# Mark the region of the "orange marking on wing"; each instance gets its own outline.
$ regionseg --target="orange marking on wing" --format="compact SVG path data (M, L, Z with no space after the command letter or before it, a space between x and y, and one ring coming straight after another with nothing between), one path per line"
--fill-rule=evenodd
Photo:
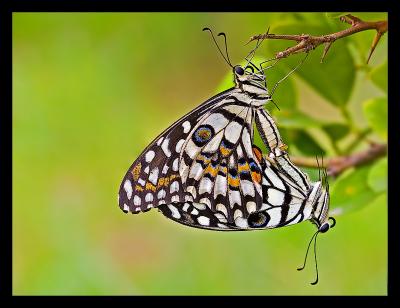
M261 150L255 147L253 147L253 152L255 155L258 161L261 162L262 160L262 152L260 151Z
M233 178L229 175L228 178L228 182L230 186L234 187L238 187L240 183L239 177Z
M228 156L231 152L231 150L225 147L221 144L220 149L221 154L224 156Z
M172 174L169 179L171 181L174 179L180 177L176 174Z
M164 177L160 177L158 180L157 188L159 188L164 185L165 179Z
M139 185L136 185L135 188L136 191L141 191L139 192L143 191L143 187Z
M150 190L154 192L156 191L156 186L149 182L147 182L145 188L146 190Z
M138 180L140 173L141 167L141 163L138 163L133 169L131 172L132 172L133 178L135 181Z
M250 169L248 163L246 162L245 164L241 165L239 163L238 167L238 171L239 173L244 172L248 172Z
M261 183L261 174L257 172L252 171L251 174L252 179L254 182Z
M214 177L216 177L216 176L218 172L218 168L214 168L210 163L205 170L205 173L209 173L210 174Z

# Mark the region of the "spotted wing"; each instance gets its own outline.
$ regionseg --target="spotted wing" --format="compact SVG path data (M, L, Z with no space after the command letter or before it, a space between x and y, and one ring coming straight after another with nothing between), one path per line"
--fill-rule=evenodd
M252 126L254 115L254 110L250 105L236 100L232 96L216 109L201 118L183 145L180 157L179 172L186 194L185 202L193 206L197 205L206 206L200 216L187 221L186 211L181 210L185 203L177 205L163 206L162 211L165 216L174 220L193 227L213 229L241 229L247 226L247 218L249 213L259 210L262 205L261 168L260 162L261 152L255 153L252 146L253 133Z
M249 219L249 226L256 229L261 228L275 228L297 223L309 219L311 215L312 207L308 202L309 197L313 187L310 182L307 175L304 173L292 163L286 154L271 161L265 160L262 167L263 171L262 187L263 195L263 204L261 210L254 217Z
M232 93L236 89L229 89L208 100L192 111L177 121L158 136L140 155L131 166L124 177L119 190L119 207L125 212L137 213L148 210L159 205L185 201L185 194L179 172L179 159L183 144L190 135L193 128L202 117L208 114L215 108L224 102Z

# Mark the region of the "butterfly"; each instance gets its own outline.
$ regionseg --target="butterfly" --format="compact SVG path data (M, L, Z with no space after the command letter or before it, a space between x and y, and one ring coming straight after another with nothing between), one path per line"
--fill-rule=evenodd
M256 230L277 228L309 220L319 228L309 243L303 267L304 268L311 242L315 238L315 252L317 234L326 232L336 224L334 218L328 216L330 195L326 175L317 182L311 182L308 176L291 162L274 120L264 107L272 98L268 91L264 71L261 64L259 68L246 57L247 63L244 67L239 65L232 66L227 51L225 59L210 29L204 28L210 31L221 54L232 69L235 86L214 96L178 120L153 140L133 163L122 180L118 194L119 206L125 213L131 212L135 214L157 208L165 217L184 225L197 228L224 231ZM254 144L255 127L268 151L268 156L263 155L261 149ZM254 51L259 47L258 43L249 55L254 56Z
M233 66L235 86L211 98L173 124L158 136L142 153L128 170L120 186L119 195L119 206L125 212L140 213L156 207L168 218L191 227L218 230L247 230L267 228L275 228L311 219L319 228L323 226L328 227L329 193L319 182L312 184L307 176L290 161L275 123L263 106L272 99L263 83L266 76L251 72L240 66ZM254 123L269 153L268 160L264 159L261 150L254 145L254 127Z

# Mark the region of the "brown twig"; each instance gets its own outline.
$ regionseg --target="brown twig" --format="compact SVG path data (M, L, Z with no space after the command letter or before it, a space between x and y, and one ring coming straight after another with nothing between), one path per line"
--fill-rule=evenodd
M366 150L362 152L356 153L346 156L342 156L325 159L323 163L327 170L328 175L335 177L347 169L358 166L366 164L375 160L383 156L387 153L387 145L385 144L370 143L370 147ZM303 157L291 157L291 161L296 165L300 167L317 168L321 167L321 162L318 163L315 158Z
M350 14L340 17L341 21L350 24L350 28L335 33L319 36L313 36L308 34L294 35L283 35L269 34L269 33L253 36L251 37L249 42L261 39L273 39L292 40L298 43L294 46L290 47L283 51L278 52L275 56L276 59L284 58L292 54L300 52L308 52L314 49L320 45L325 44L324 50L321 59L322 62L331 46L336 40L349 36L358 32L369 30L376 30L376 34L372 43L370 52L368 56L367 63L368 63L374 50L383 34L388 31L388 20L371 22L362 20Z

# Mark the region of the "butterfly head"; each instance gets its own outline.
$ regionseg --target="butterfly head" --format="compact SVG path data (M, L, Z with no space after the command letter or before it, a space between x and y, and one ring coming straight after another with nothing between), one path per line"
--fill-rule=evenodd
M233 69L234 80L237 88L239 88L244 92L248 94L252 97L270 99L270 96L267 89L265 85L265 75L260 73L254 73L254 69L250 66L247 66L246 69L239 65L235 65ZM251 71L247 70L251 68Z

